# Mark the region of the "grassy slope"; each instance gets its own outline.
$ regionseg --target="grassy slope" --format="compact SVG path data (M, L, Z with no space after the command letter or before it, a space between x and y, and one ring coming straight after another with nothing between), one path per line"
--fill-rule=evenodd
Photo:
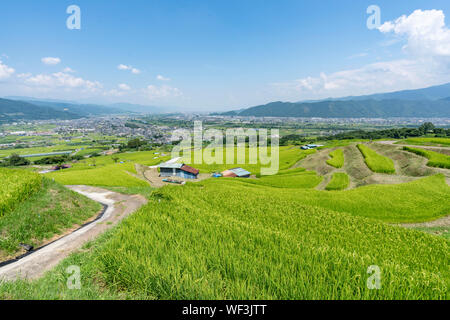
M405 215L411 218L421 214L430 216L449 206L448 188L439 194L445 184L441 175L402 185L402 191L394 186L376 185L348 191L327 192L314 190L274 188L249 184L241 180L219 179L178 187L169 186L154 192L149 203L99 240L93 243L94 249L73 255L59 267L44 278L30 284L22 282L0 286L0 297L17 298L112 298L215 299L227 298L242 299L449 299L447 287L450 277L448 268L449 250L447 240L419 232L392 226L357 216L364 215L382 219ZM64 267L72 264L81 265L83 275L83 290L66 290ZM382 290L366 290L367 268L371 265L379 265L382 271ZM428 196L438 191L433 200L442 206L436 207L424 202L418 195ZM330 205L351 213L329 211ZM414 210L419 204L423 210Z
M71 228L75 225L80 224L98 213L101 208L99 204L65 188L50 180L44 179L43 188L26 200L21 203L11 212L0 219L0 260L6 260L3 258L17 254L20 250L19 243L33 244L35 247L42 244L43 240L52 238L54 235L59 234Z
M16 205L30 196L41 188L42 178L37 174L28 171L0 168L0 217L10 212Z
M391 226L371 220L306 205L295 189L274 193L272 188L248 185L243 189L242 185L223 180L202 184L189 184L182 188L166 187L155 192L148 204L94 244L95 250L73 255L58 268L31 285L23 282L0 286L0 297L17 298L122 298L128 297L170 299L407 299L448 299L447 285L449 280L448 259L448 241L419 232ZM83 290L66 290L64 267L70 264L82 265ZM382 271L382 290L367 290L367 268L371 265L379 265Z
M363 155L367 165L373 172L380 173L395 174L395 168L394 164L392 160L377 153L365 145L359 144L357 146Z
M194 152L192 152L190 158L183 155L181 162L188 164L198 169L203 173L221 172L231 168L240 166L254 174L259 175L261 168L266 168L270 167L270 164L262 164L258 155L257 163L249 164L250 153L258 150L255 148L225 148L222 157L217 157L222 159L222 164L219 163L215 164L208 164L203 155L202 164L196 163L194 156ZM299 147L283 146L279 148L279 170L285 170L293 166L300 160L312 153L317 152L314 150L301 150ZM233 163L229 163L227 160L227 153L234 154ZM243 162L237 157L239 151L245 154L245 159ZM208 148L203 149L203 154L209 154L213 152ZM270 148L268 148L268 153L270 158Z
M450 169L450 156L440 153L428 150L417 148L407 147L403 147L403 150L405 150L419 155L427 158L429 161L426 166L434 167Z
M66 185L80 185L105 186L141 187L148 186L148 183L133 176L129 173L135 172L134 165L132 164L119 164L112 164L103 166L98 168L94 167L90 169L80 170L73 170L69 169L58 172L50 173L46 175L48 178L52 178L59 183Z
M134 163L149 165L156 165L163 161L169 160L170 156L161 157L154 154L154 151L147 151L143 152L133 152L121 153L110 156L103 156L81 161L78 163L74 164L72 168L57 172L53 172L46 175L47 177L51 178L60 183L66 185L86 185L112 187L148 187L148 183L129 174L131 173L136 174ZM118 163L114 163L113 157L119 158ZM95 166L92 165L95 160ZM158 159L152 159L156 157Z

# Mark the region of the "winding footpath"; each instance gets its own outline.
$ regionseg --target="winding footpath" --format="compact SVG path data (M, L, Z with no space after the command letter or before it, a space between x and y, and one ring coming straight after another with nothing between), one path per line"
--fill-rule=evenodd
M101 234L115 225L121 220L138 209L148 201L141 195L124 195L100 188L87 186L68 186L68 188L85 196L106 206L106 209L100 218L61 238L33 252L17 261L0 268L0 280L9 281L13 281L17 279L35 279L40 277L55 266L74 251L80 248L87 242L93 240Z

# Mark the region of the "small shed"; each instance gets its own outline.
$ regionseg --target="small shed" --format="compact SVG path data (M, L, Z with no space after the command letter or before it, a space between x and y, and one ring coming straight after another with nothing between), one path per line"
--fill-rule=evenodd
M244 169L240 168L232 168L234 169L229 169L225 171L222 172L223 177L234 177L245 178L249 178L251 174L251 173Z
M197 179L198 173L199 175L199 170L186 165L181 163L171 163L169 164L162 164L159 166L160 170L160 176L163 177L170 177L177 176L186 179Z

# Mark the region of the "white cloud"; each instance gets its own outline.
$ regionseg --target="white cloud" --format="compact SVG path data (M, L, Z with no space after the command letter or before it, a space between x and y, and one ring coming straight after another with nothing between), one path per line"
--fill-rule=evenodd
M11 75L15 73L15 70L12 68L6 65L0 60L0 80L3 79L9 78Z
M120 70L129 71L130 71L134 74L139 74L142 72L139 69L135 68L130 65L119 64L117 68Z
M125 84L120 84L118 85L119 89L126 91L132 90L131 89L131 87L129 85Z
M169 81L172 79L168 78L167 78L161 75L157 75L157 80L162 81Z
M445 24L445 16L442 10L416 10L409 16L404 15L395 20L384 23L379 29L383 33L393 33L399 36L403 36L407 38L407 43L403 48L410 53L416 55L450 56L450 31Z
M131 69L131 67L126 65L121 64L116 67L120 70L127 70Z
M144 95L151 100L159 98L178 97L182 95L182 92L177 88L172 87L167 85L157 86L153 85L149 85L145 90L144 88Z
M77 72L69 67L67 67L63 69L63 72L68 73L73 73Z
M384 23L378 30L384 34L394 34L396 41L404 41L403 51L407 56L403 59L372 63L355 69L345 70L329 74L323 73L314 77L307 77L282 83L275 83L271 85L279 96L295 100L306 99L313 99L351 95L359 95L425 87L450 82L450 31L445 24L445 14L440 10L417 10L408 16L403 16L391 22Z
M56 57L45 57L41 59L42 63L43 63L47 65L56 65L60 63L61 61L61 59Z
M80 89L84 91L89 91L93 92L98 90L102 88L102 86L99 82L95 81L86 80L82 78L74 76L68 73L60 72L50 74L37 74L39 75L25 77L24 82L25 84L37 87L51 88L54 89L60 88L71 89Z

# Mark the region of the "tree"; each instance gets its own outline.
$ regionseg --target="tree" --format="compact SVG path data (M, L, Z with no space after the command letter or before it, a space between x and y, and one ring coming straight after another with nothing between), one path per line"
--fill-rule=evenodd
M428 133L434 130L435 128L434 124L430 122L426 122L419 127L419 131L420 131L424 134Z
M23 166L31 164L29 163L31 162L27 159L19 156L18 154L14 153L3 163L7 166Z
M143 141L138 138L135 139L131 140L130 140L127 145L128 148L132 149L136 149L144 145L145 145L145 141Z

